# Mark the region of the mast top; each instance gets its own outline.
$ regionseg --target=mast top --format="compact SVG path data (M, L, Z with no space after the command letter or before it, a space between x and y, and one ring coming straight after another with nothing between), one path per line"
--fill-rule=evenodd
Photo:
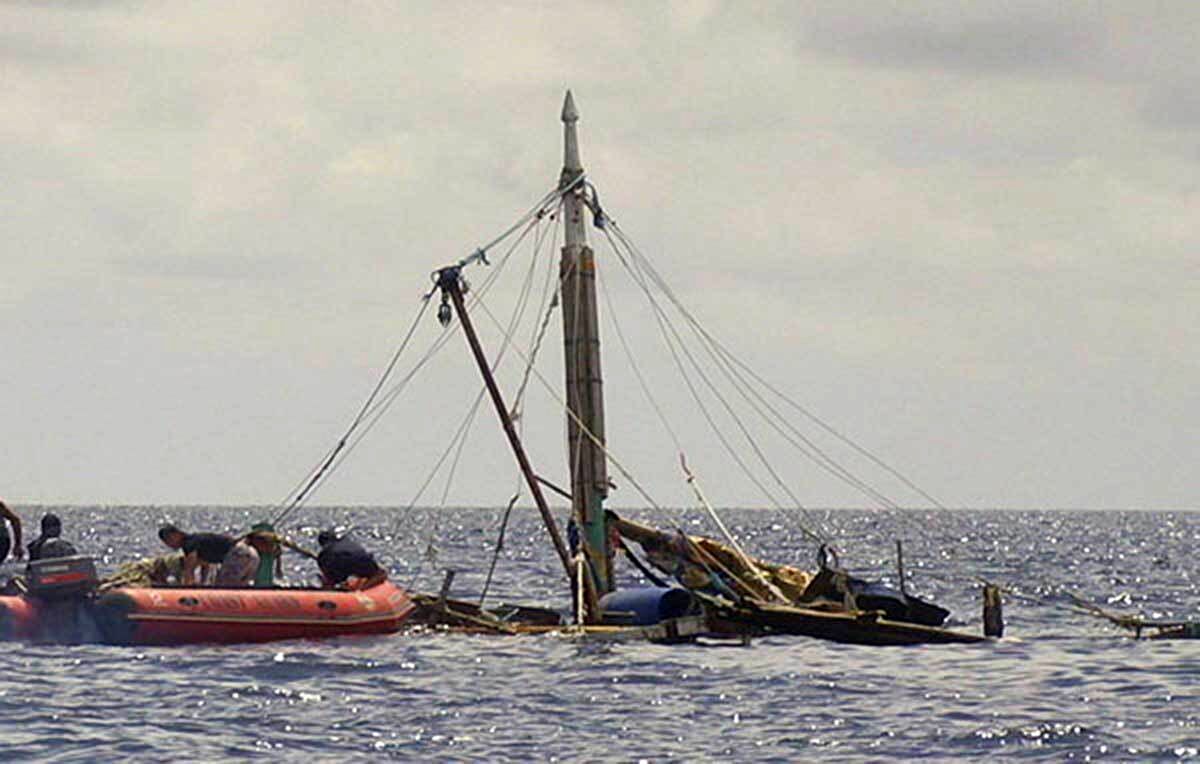
M561 117L562 121L566 123L574 122L578 121L579 115L573 99L572 91L568 89L565 96Z
M564 166L560 184L564 186L569 183L574 181L583 170L579 154L576 126L579 116L571 91L568 90L565 97L561 117L564 124Z

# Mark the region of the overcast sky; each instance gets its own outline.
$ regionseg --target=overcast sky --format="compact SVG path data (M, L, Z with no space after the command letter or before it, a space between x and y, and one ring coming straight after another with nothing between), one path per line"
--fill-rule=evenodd
M951 507L1197 508L1200 481L1200 6L1193 3L763 3L708 1L660 3L256 3L12 2L0 5L0 351L0 417L5 441L0 493L9 503L271 503L281 499L340 436L410 323L431 271L494 237L556 182L561 160L560 101L569 86L578 101L583 160L607 207L708 327L764 375ZM407 504L479 386L457 337L317 496L317 503ZM670 442L656 427L604 323L610 445L662 504L688 503ZM502 506L517 480L490 411L477 422L451 502ZM763 504L701 428L684 424L689 458L717 504ZM780 461L800 499L811 506L866 505L864 498L786 456ZM566 483L559 416L549 406L529 433L540 472ZM652 349L656 330L632 308L624 330ZM562 357L556 336L543 362L549 375ZM430 318L417 338L423 348L439 329ZM614 297L638 299L614 274ZM626 485L612 501L642 503ZM902 505L925 502L887 486Z

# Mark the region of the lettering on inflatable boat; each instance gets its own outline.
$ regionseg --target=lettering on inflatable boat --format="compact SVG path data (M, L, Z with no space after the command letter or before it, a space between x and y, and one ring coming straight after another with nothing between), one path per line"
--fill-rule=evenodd
M356 593L355 598L364 609L369 612L375 610L377 606L374 600L370 597L364 594Z
M211 605L216 608L235 611L245 610L245 602L241 596L233 595L211 595L206 598Z
M252 603L257 610L290 613L299 612L303 610L303 605L301 601L294 596L288 595L271 595L267 596L257 597L252 598Z

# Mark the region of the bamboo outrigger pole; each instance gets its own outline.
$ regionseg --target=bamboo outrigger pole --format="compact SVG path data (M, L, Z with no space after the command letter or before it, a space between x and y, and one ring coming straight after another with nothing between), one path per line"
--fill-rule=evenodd
M533 497L562 564L568 581L574 582L573 569L568 551L562 539L555 521L542 492L540 484L528 460L506 405L499 390L464 304L461 282L461 264L438 270L437 287L452 301L467 340L522 473Z

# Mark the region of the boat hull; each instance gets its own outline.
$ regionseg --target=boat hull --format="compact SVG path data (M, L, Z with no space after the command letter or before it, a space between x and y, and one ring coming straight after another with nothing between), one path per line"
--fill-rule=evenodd
M362 591L303 589L123 588L99 596L92 610L104 641L115 644L146 645L167 645L201 643L246 643L392 633L397 632L416 607L407 592L389 581Z
M40 621L40 610L38 601L18 595L0 596L0 640L21 640L34 638L37 634Z
M833 642L873 646L896 646L938 644L973 644L989 641L986 637L918 624L887 620L878 610L852 613L824 611L783 605L760 604L754 607L712 607L710 611L710 625L715 633L748 636L789 635L810 637Z
M396 633L416 608L408 592L388 581L368 589L356 591L318 589L196 588L162 587L113 589L92 599L82 598L71 601L49 601L30 596L0 596L0 638L61 642L97 641L122 645L174 645L208 643L253 643L295 639L316 639L342 636Z

